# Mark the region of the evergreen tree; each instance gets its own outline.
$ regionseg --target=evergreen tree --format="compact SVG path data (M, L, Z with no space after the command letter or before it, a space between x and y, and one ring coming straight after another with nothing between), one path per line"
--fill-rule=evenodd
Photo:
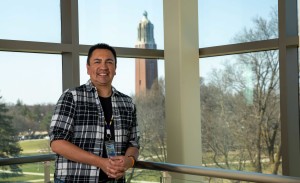
M18 135L15 129L13 128L12 123L12 117L7 114L8 110L5 103L0 102L0 158L4 158L15 157L19 155L22 150L19 145L18 142ZM20 171L20 170L17 165L13 165L9 166L1 166L2 169L8 169L8 167L11 171L16 172ZM1 177L3 176L4 177L6 175L2 174ZM0 101L2 97L0 95Z

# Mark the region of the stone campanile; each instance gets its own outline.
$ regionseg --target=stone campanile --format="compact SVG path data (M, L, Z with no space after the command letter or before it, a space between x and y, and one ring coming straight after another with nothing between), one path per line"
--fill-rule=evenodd
M158 59L147 59L137 58L135 62L136 62L135 66L136 73L136 79L135 94L138 95L145 92L150 89L153 84L154 83L158 81L157 60ZM138 38L137 42L135 46L136 48L151 49L156 49L156 46L154 38L154 27L152 23L150 21L147 16L148 15L146 11L143 14L142 20L140 22L138 26Z

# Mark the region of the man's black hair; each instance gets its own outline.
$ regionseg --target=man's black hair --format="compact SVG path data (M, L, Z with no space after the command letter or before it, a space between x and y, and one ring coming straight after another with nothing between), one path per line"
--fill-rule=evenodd
M87 64L90 65L90 58L94 50L99 49L105 49L111 51L115 59L115 67L117 63L117 61L116 52L114 48L107 44L103 43L100 43L96 44L90 47L88 54L87 60Z

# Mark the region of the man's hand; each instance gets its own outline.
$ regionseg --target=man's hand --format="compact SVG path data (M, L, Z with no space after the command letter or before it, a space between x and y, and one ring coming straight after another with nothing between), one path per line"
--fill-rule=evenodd
M126 156L117 156L109 158L108 163L109 161L109 166L107 168L107 172L105 171L110 178L114 178L118 179L124 176L126 171L130 168L132 168L133 164L131 158Z
M113 164L111 159L107 158L103 158L102 165L101 163L100 169L105 172L108 176L110 178L117 178L116 174L117 174L116 168Z

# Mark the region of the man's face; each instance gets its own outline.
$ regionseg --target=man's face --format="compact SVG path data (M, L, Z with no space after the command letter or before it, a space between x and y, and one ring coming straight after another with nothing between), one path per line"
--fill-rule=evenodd
M116 72L116 63L114 57L114 56L110 50L104 49L98 49L94 50L91 56L89 61L90 65L87 64L87 72L90 76L90 78L92 82L96 87L99 86L111 86L112 81Z

